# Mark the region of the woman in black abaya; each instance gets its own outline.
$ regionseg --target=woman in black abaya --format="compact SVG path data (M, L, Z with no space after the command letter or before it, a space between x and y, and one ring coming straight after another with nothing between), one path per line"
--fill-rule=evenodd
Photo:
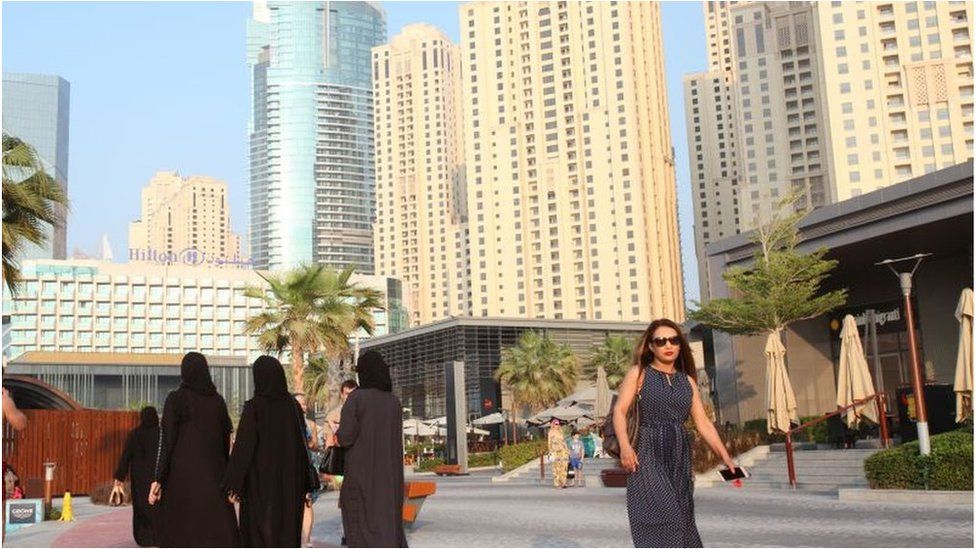
M131 481L131 497L133 509L133 536L137 544L142 547L158 546L157 526L158 518L158 509L149 505L148 500L150 486L153 481L159 444L159 417L155 407L148 406L143 408L140 413L141 423L129 433L114 476L116 486L121 486L128 476Z
M402 520L404 488L402 434L402 410L400 401L392 392L392 384L388 367L380 354L374 351L366 351L357 362L360 388L350 394L341 411L341 422L336 435L340 446L347 448L345 459L345 474L340 493L344 533L349 547L407 547Z
M309 460L304 437L303 418L298 404L288 391L284 372L279 360L263 355L255 361L253 368L255 391L254 397L245 403L223 486L231 499L240 502L240 529L242 545L246 547L300 547L303 511L311 488L308 474Z
M227 500L221 486L227 464L231 423L224 400L217 392L211 378L205 357L201 353L191 352L184 356L181 367L181 386L167 396L163 412L162 429L163 442L157 475L149 496L150 504L161 499L160 542L161 547L235 547L239 545L239 535L233 506Z

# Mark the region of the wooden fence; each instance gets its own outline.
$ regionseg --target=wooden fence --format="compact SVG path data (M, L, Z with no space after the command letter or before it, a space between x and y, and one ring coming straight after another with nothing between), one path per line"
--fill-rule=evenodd
M25 430L16 433L5 421L3 427L3 459L14 467L25 487L31 479L44 479L44 462L53 462L57 464L54 476L54 494L58 496L69 490L74 494L89 494L97 484L111 480L128 434L139 422L139 413L132 411L83 410L23 410L28 419L28 424ZM29 483L37 487L37 480Z

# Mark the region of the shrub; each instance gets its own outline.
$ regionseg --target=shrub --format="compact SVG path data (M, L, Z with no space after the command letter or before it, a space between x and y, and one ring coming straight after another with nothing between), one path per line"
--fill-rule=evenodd
M879 452L869 457L865 462L865 473L870 486L879 489L922 489L943 490L973 490L973 434L963 429L931 437L931 455L926 457L920 455L917 441Z
M469 454L468 459L468 467L478 467L495 466L498 462L498 454L495 452L485 452L483 453L477 453Z
M436 467L445 463L444 459L440 458L434 458L432 459L426 459L422 460L419 464L415 465L415 472L427 472L431 471Z
M730 455L734 457L743 453L761 444L762 440L759 433L752 431L744 431L736 429L725 429L717 427L719 435ZM693 470L698 474L709 470L722 463L720 457L715 454L696 430L691 429L693 440L692 446L693 464Z
M503 470L506 472L513 470L533 460L538 458L541 453L545 452L548 446L546 440L537 440L504 446L498 452L500 458L503 464Z

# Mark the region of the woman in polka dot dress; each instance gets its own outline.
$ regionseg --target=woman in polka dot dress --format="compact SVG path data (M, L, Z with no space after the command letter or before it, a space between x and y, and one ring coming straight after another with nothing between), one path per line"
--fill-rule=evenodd
M694 513L691 439L683 424L691 415L697 430L717 455L731 468L735 467L706 412L698 392L694 359L679 326L669 319L659 319L650 324L635 350L635 362L621 383L613 417L615 433L626 433L626 413L634 398L639 398L639 434L635 450L625 436L619 439L622 466L630 472L627 487L627 506L634 547L701 547L702 543L696 526Z

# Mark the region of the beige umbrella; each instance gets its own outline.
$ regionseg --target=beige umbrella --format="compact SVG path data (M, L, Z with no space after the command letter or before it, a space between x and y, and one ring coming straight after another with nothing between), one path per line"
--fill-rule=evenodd
M841 338L840 362L838 371L837 404L838 408L843 408L849 406L855 401L865 399L875 393L867 362L862 350L862 344L854 317L848 314L844 317ZM860 419L866 419L877 424L878 420L877 407L873 400L867 403L848 409L846 413L846 422L850 428L854 428Z
M785 432L789 430L791 422L799 423L795 395L789 380L785 365L785 357L786 351L780 340L779 329L768 336L764 352L766 357L767 420L767 428L769 433L776 431Z
M595 417L604 418L610 413L610 391L605 370L602 365L597 368L596 391L596 397L594 411Z
M972 417L973 405L972 397L973 391L973 303L974 299L973 289L965 288L962 292L955 315L960 324L960 331L954 387L957 396L956 409L956 422L962 422L968 417Z

